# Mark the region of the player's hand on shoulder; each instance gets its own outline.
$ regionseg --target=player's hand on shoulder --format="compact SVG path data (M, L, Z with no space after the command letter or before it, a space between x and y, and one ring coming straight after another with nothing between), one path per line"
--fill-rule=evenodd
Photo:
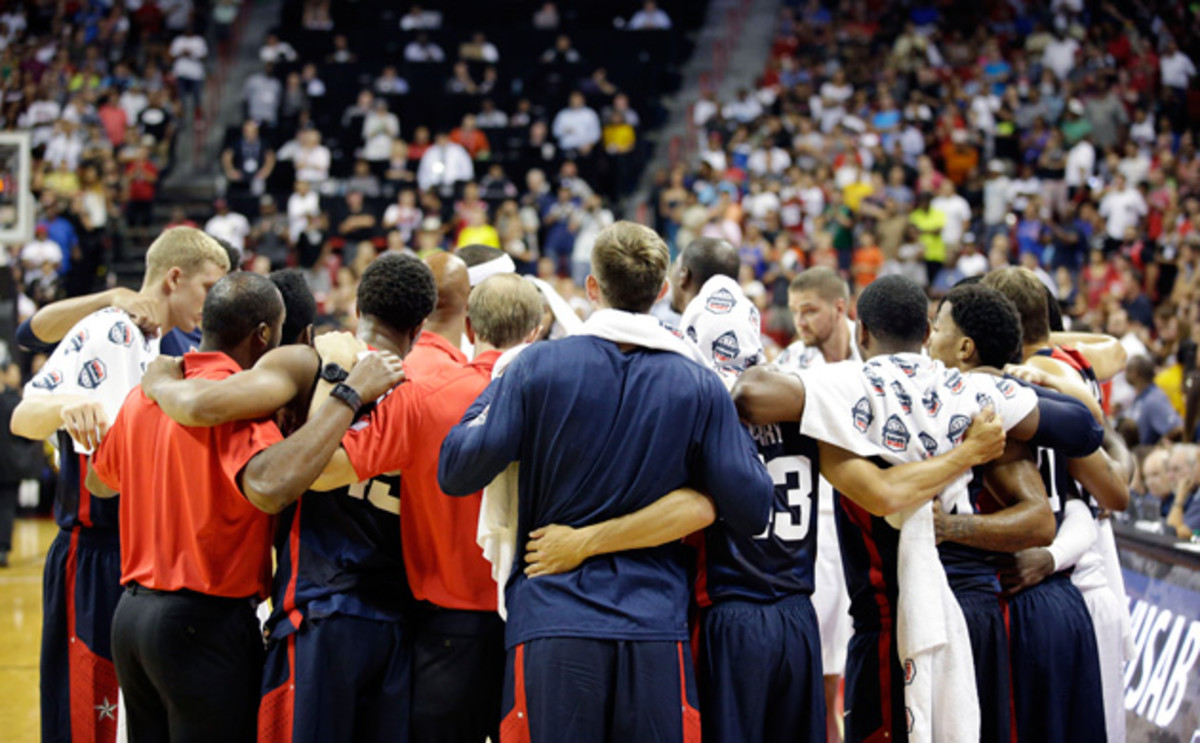
M355 390L364 402L374 400L405 379L402 360L398 356L386 351L373 351L365 354L354 366L345 382L350 387Z
M315 339L314 345L323 363L335 363L346 369L353 368L360 353L368 350L366 344L358 339L351 333L342 331L321 334Z
M160 355L148 364L141 382L143 392L147 398L153 401L157 401L159 392L162 384L183 379L183 359L179 357Z
M98 446L109 428L109 422L102 404L97 401L88 400L72 403L62 408L63 427L73 439L86 449L93 450Z
M973 419L966 433L964 446L970 446L976 464L983 464L999 457L1005 452L1006 436L1002 417L995 412L992 406L987 405Z
M155 301L132 291L123 291L114 296L111 306L128 314L133 321L147 338L157 337L162 327L158 316L160 311Z
M583 532L568 526L558 525L551 525L531 531L526 547L526 564L525 573L529 577L560 574L575 569L585 559L590 556L586 549L586 540Z
M1018 365L1010 364L1005 367L1005 373L1030 384L1041 386L1046 386L1047 380L1047 375L1040 369L1027 365Z

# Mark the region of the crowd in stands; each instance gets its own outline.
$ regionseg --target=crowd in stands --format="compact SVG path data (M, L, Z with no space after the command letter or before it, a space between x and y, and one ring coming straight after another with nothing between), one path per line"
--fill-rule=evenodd
M884 4L858 1L835 7L813 0L783 7L766 67L758 81L725 101L706 91L692 109L695 157L655 177L654 224L676 249L698 236L724 237L740 247L746 293L760 298L765 333L782 348L793 334L786 293L790 280L810 265L837 268L860 290L877 277L899 273L919 281L934 302L958 282L1013 263L1032 269L1055 298L1068 326L1115 334L1131 359L1128 373L1113 382L1109 411L1132 443L1152 452L1162 442L1196 440L1200 401L1195 381L1194 328L1200 320L1200 161L1195 140L1200 102L1193 91L1200 29L1179 5L1164 2L1112 3ZM1198 481L1190 471L1181 486L1180 506ZM1200 497L1188 529L1200 528Z
M240 6L240 0L224 0L214 5L203 0L93 0L86 2L9 2L0 13L0 129L29 132L32 149L31 187L37 204L35 240L26 245L11 245L0 253L0 263L12 266L23 288L21 315L56 297L85 293L102 281L108 266L130 242L148 246L154 210L162 182L174 165L176 134L202 116L204 81L212 61L208 39L223 39Z

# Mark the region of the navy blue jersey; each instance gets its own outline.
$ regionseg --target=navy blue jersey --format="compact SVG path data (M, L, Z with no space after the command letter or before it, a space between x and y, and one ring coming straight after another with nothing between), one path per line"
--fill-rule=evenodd
M800 434L798 425L750 426L750 432L775 484L772 520L763 532L753 537L740 536L720 520L705 531L703 558L697 584L697 597L702 605L727 598L766 602L797 594L811 594L814 586L814 566L817 547L815 521L818 487L831 488L819 475L818 445L814 440Z
M899 531L892 527L884 518L873 515L844 495L837 493L836 519L843 569L850 601L850 614L856 632L887 632L891 628L898 596L897 572ZM878 466L885 469L891 465L881 459L872 458Z
M314 620L338 614L383 621L400 621L411 600L403 563L398 513L400 477L385 476L327 492L309 492L279 515L276 531L277 566L272 587L273 612L267 623L273 639L297 630L304 619Z
M70 435L63 429L56 432L60 466L57 479L53 509L55 521L63 529L80 527L108 531L114 535L118 532L119 512L119 497L97 498L88 491L85 484L88 456L76 453Z
M949 585L956 595L968 592L981 592L997 594L1000 588L997 573L998 561L1002 554L948 541L944 541L938 544L939 557L945 570ZM976 515L984 512L980 506L980 497L983 491L982 483L983 467L976 467L972 472L972 477L968 487L969 501L972 509L969 515ZM957 503L950 512L956 514L960 513Z
M528 578L524 574L525 541L531 530L553 523L581 527L637 511L684 484L711 495L726 526L742 534L758 534L767 525L775 487L721 382L715 373L675 353L642 349L623 352L615 343L583 335L530 346L486 389L444 441L439 462L439 481L446 494L466 495L485 487L513 462L519 462L516 562L506 587L508 647L541 637L682 641L687 638L686 608L689 600L688 548L678 543L590 558L569 574Z

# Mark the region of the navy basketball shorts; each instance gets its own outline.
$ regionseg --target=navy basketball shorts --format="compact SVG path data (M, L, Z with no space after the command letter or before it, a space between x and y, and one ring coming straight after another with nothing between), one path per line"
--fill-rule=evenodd
M111 629L113 616L123 590L120 584L120 546L116 533L77 528L58 532L47 554L44 572L40 686L42 739L46 741L115 741L117 725L118 683L111 650Z
M402 623L377 621L342 615L304 622L300 631L270 640L263 677L261 705L259 711L259 743L370 741L409 741L412 651L410 639Z
M964 616L972 648L981 719L981 743L1006 743L1012 739L1011 690L1008 640L1004 605L994 592L977 590L955 593Z
M1056 573L1041 583L1023 591L1009 600L1010 644L1014 709L1019 740L1052 743L1074 741L1102 741L1106 739L1104 706L1097 646L1091 619L1081 594L1066 573Z
M728 600L715 602L703 615L700 637L700 659L697 673L705 742L713 743L743 743L749 741L809 742L822 743L826 737L826 716L819 626L809 596L800 594L768 603Z
M502 708L501 743L603 743L616 740L625 743L700 743L700 720L690 652L685 642L657 641L631 641L573 638L539 638L518 645L508 650Z
M882 630L856 629L848 647L844 685L844 740L848 743L888 740L892 743L902 743L908 740L908 726L904 696L905 677L898 659L894 631L889 627Z
M412 735L414 740L424 743L482 743L487 737L498 743L505 662L504 621L494 612L450 610L423 605L414 620Z

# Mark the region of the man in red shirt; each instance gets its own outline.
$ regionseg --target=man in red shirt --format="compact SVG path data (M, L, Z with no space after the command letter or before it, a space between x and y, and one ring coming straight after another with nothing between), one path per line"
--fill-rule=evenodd
M364 481L386 472L403 471L400 520L405 568L418 608L415 618L412 739L480 743L487 737L498 741L505 657L504 625L497 613L497 585L476 541L482 491L460 499L446 496L437 484L438 461L442 440L491 381L493 367L504 351L538 337L542 315L542 298L533 284L512 273L487 278L470 292L466 329L468 338L475 346L475 359L464 367L443 366L407 386L383 401L362 425L349 432L314 489L326 489Z
M186 428L170 420L139 388L131 393L90 463L87 484L99 495L123 493L120 505L122 595L113 622L113 650L118 678L125 695L131 739L254 741L263 657L262 641L253 607L269 593L271 516L298 498L314 480L362 402L385 392L401 378L399 358L375 353L364 358L307 424L285 441L273 421L241 421L206 429ZM217 381L251 365L279 343L284 312L282 298L268 278L240 272L219 281L210 292L204 304L205 328L200 351L183 357L186 376Z
M471 289L467 266L462 259L453 254L445 252L435 252L423 261L432 270L437 289L437 305L426 320L424 328L405 360L406 375L415 378L422 378L444 366L460 367L470 361L461 349L461 342L464 335L467 312L467 299Z

